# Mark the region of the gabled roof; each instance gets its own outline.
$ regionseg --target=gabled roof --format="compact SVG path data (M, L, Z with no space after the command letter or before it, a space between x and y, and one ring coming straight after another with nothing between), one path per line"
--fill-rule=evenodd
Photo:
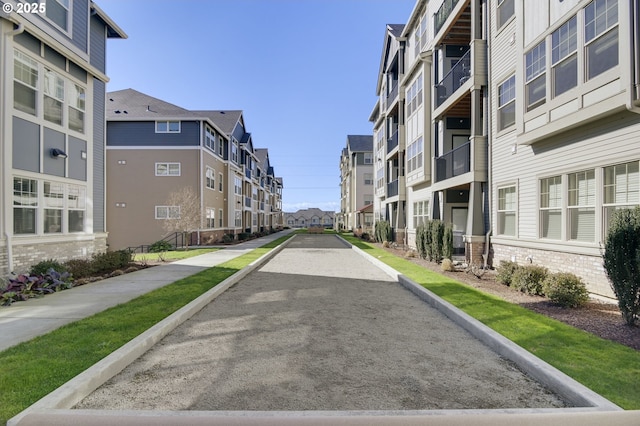
M385 72L388 58L388 54L391 46L391 38L397 38L395 39L401 38L402 32L404 28L404 24L387 24L385 31L383 45L382 55L379 69L377 85L376 94L379 94L382 86L382 80L384 72Z
M347 135L347 147L350 152L373 152L373 135Z
M242 110L213 110L209 111L200 110L193 112L206 117L212 121L227 135L231 135L239 121L244 126L242 115Z
M126 89L107 93L106 112L107 120L151 120L194 117L196 114L188 110L137 91L133 89Z
M405 24L388 24L387 27L390 33L395 37L400 37L402 34Z
M99 17L104 23L106 27L107 31L107 38L120 38L124 39L128 38L127 34L99 7L91 0L91 13Z
M264 148L257 148L254 152L258 162L262 167L266 172L267 170L266 169L270 168L269 160L268 149Z

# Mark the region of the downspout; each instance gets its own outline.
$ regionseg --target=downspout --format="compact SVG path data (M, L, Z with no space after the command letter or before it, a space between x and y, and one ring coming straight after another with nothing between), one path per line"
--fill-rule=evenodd
M640 114L640 107L638 104L640 87L640 68L637 64L640 59L640 30L638 26L640 23L640 7L636 0L629 0L629 27L632 32L630 39L629 53L630 61L629 85L628 92L629 94L626 107L629 111Z
M12 228L8 218L13 216L5 212L4 217L4 234L7 246L7 266L9 274L13 274L14 265L13 261L12 234L8 230ZM4 191L7 187L7 183L9 179L9 167L3 167L2 180L2 186L5 199L7 195ZM16 29L15 29L4 34L8 38L12 38L24 32L24 28L22 23L18 23ZM5 124L6 116L6 112L3 107L3 113L1 116L1 124L0 128L3 132L7 128ZM7 58L7 49L5 45L4 52L4 61L5 67L8 67ZM4 203L5 209L9 210L9 203ZM6 90L3 90L4 97L6 98ZM1 99L4 104L6 99Z
M487 42L487 62L487 94L484 99L485 117L488 117L485 122L487 139L487 193L489 214L488 217L488 229L485 236L485 250L483 256L483 269L487 270L490 248L490 236L492 232L492 216L493 212L492 195L493 188L492 187L492 137L491 114L486 114L492 104L491 99L491 83L492 85L491 61L489 57L491 50L490 17L488 10L487 2L483 0L483 15L485 18L485 27L484 31Z

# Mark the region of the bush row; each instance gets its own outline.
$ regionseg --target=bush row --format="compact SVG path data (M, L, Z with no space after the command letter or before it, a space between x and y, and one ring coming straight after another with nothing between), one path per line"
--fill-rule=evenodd
M575 275L570 273L550 273L545 267L536 265L519 265L515 262L507 261L502 261L495 271L497 271L496 280L501 283L528 294L535 295L546 296L553 302L565 307L578 307L586 302L589 298L589 294L583 281Z
M416 231L416 248L421 258L431 261L439 262L443 259L451 259L453 254L453 229L451 224L447 224L437 219L431 220L419 225Z

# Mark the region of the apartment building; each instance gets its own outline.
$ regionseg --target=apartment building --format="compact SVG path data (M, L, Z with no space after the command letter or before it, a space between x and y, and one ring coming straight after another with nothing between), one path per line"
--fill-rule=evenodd
M334 227L335 216L335 212L331 211L326 211L316 208L310 208L306 209L301 209L295 212L285 212L284 215L286 227L295 228L299 228L320 227L330 229Z
M281 211L282 179L276 179L266 150L260 150L257 156L251 136L246 130L242 111L191 111L131 89L107 93L107 223L109 247L114 249L145 246L168 236L162 224L179 214L180 206L168 205L169 195L190 188L197 196L201 211L201 224L191 235L191 244L210 244L221 240L225 234L261 231L282 226Z
M342 151L340 161L340 173L341 207L337 219L337 228L343 230L355 230L362 225L359 221L359 210L373 203L374 196L373 165L373 137L369 135L348 135L345 147Z
M487 89L485 18L482 1L458 0L432 1L421 0L417 2L406 24L386 26L377 87L378 100L370 116L374 129L376 163L375 168L376 188L374 206L375 220L388 220L394 230L396 241L415 247L415 231L427 219L439 219L453 224L455 250L472 262L482 261L485 251L488 226L488 186L487 137L484 122Z
M640 205L640 106L638 90L639 76L639 14L637 0L581 0L519 2L503 0L491 3L491 36L489 52L491 111L489 125L491 130L492 210L492 246L495 265L504 260L545 265L552 270L572 272L582 277L591 292L613 297L602 266L601 250L612 214L616 209Z
M0 189L0 203L3 209L0 224L0 274L25 272L34 264L44 259L54 258L61 261L105 251L107 247L105 212L105 177L104 173L105 127L106 47L107 39L125 39L126 35L96 4L88 0L50 0L37 3L0 0L0 97L0 140L2 185ZM26 8L37 8L37 13L26 13Z

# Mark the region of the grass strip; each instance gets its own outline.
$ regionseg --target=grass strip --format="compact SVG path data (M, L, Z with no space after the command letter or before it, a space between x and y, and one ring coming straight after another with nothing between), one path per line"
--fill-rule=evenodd
M155 262L163 260L180 260L184 259L219 250L219 248L207 248L203 249L175 250L156 253L134 253L133 260L137 262L146 261L150 262L151 261Z
M344 234L341 236L351 243L447 301L587 387L625 409L634 410L640 409L640 352L620 344L606 340L561 322L531 311L427 269L349 235Z
M290 234L219 265L200 272L89 317L64 326L49 333L0 352L0 425L4 425L11 418L151 327L282 243L294 234Z

